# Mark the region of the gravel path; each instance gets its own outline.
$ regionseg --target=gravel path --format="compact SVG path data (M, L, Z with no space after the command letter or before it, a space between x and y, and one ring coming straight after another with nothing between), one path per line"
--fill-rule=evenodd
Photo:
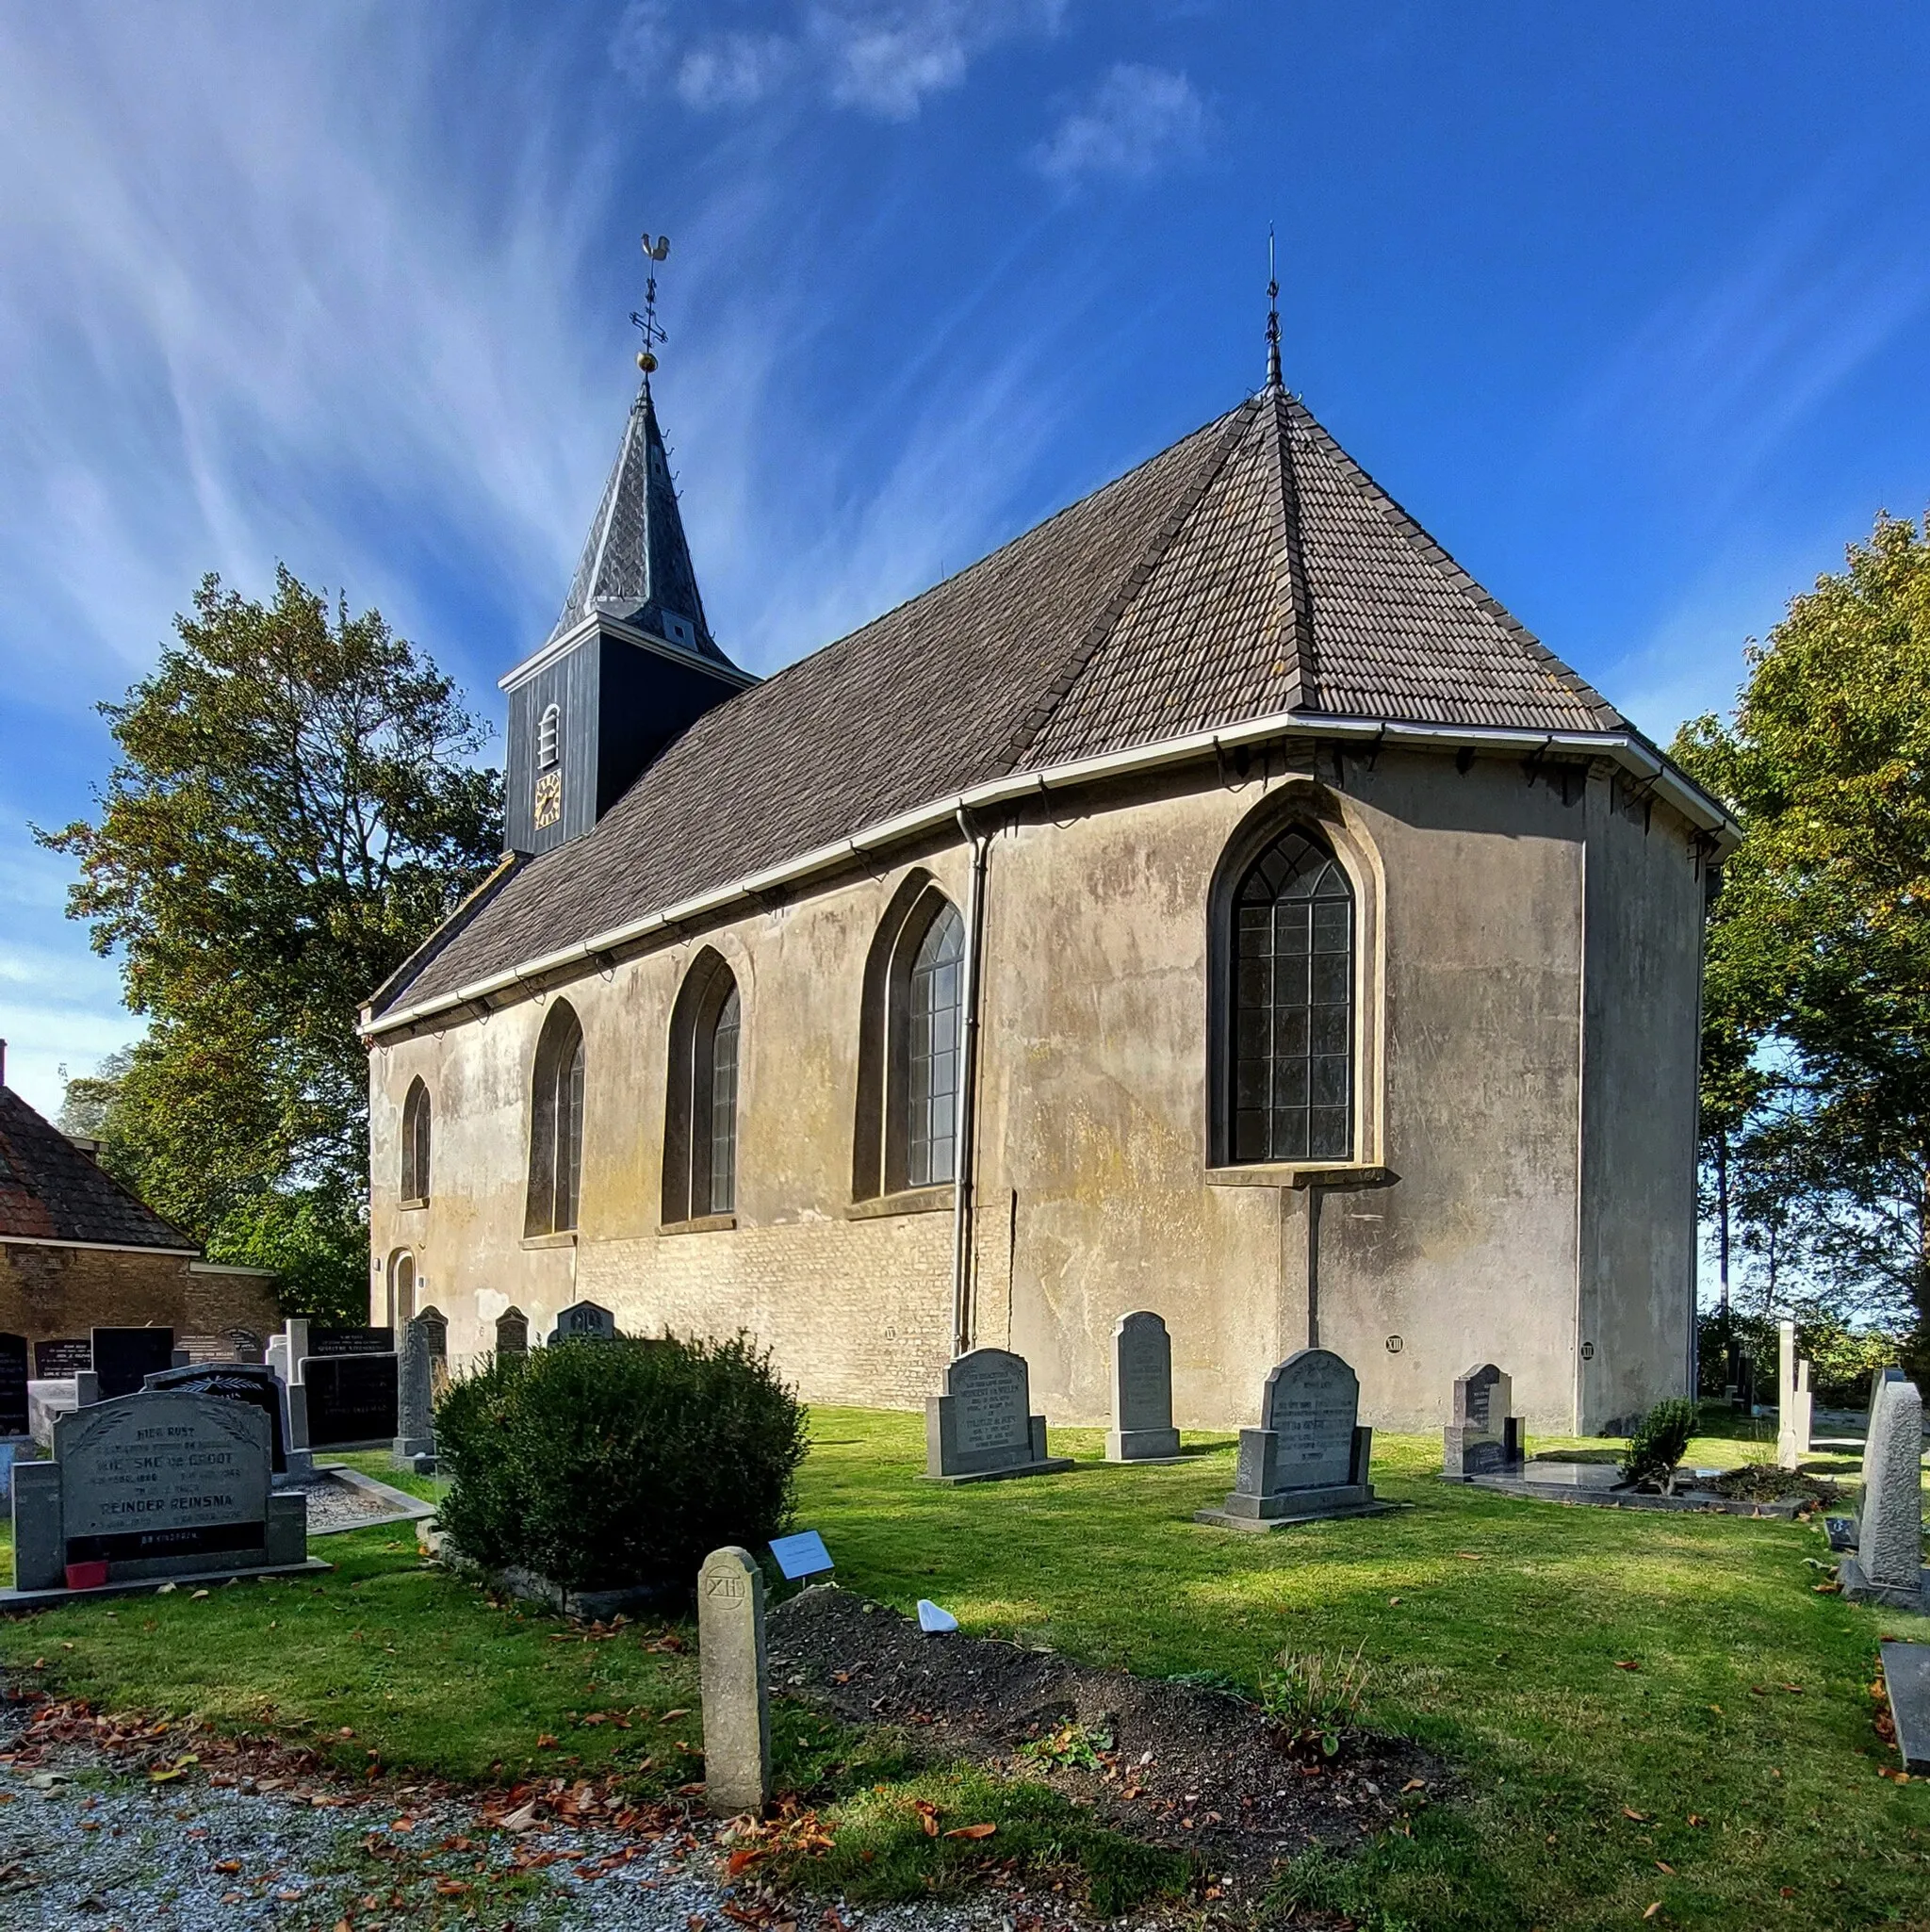
M1069 1925L1058 1901L1000 1901L863 1908L768 1899L723 1875L722 1826L703 1816L624 1813L629 1830L543 1815L514 1830L478 1796L401 1786L370 1793L289 1765L289 1753L240 1752L182 1731L112 1731L67 1707L0 1703L0 1926L20 1932L237 1932L237 1927L373 1932L396 1927L485 1926L492 1932L731 1932L738 1926L792 1932L800 1921L822 1932L1060 1932ZM580 1785L578 1812L601 1802ZM572 1807L560 1785L551 1804Z

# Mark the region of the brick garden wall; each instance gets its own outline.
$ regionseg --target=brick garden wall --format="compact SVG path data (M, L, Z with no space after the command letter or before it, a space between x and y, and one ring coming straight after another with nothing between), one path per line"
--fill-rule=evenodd
M193 1267L188 1256L0 1243L0 1331L23 1334L30 1340L86 1336L93 1326L169 1326L179 1335L216 1335L232 1326L247 1327L266 1338L280 1323L271 1277Z

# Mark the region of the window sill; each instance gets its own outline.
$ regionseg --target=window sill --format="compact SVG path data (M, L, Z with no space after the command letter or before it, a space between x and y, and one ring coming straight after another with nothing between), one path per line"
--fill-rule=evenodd
M658 1230L659 1236L675 1236L733 1230L738 1226L734 1213L724 1213L691 1218L661 1224Z
M1300 1188L1316 1187L1364 1187L1390 1185L1398 1177L1382 1165L1353 1162L1279 1162L1207 1168L1203 1177L1211 1186L1251 1186Z
M429 1206L428 1197L403 1198L397 1203L400 1209L404 1211L424 1210Z
M842 1212L850 1220L887 1218L939 1211L951 1211L955 1205L955 1188L953 1183L902 1190L848 1203Z
M579 1233L575 1230L564 1230L548 1234L524 1236L520 1244L524 1250L572 1248L577 1245Z

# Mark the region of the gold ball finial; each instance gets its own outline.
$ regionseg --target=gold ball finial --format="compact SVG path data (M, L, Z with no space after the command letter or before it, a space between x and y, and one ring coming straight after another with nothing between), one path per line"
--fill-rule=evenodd
M638 353L636 360L638 368L646 374L653 372L659 368L658 360L653 354L646 351Z

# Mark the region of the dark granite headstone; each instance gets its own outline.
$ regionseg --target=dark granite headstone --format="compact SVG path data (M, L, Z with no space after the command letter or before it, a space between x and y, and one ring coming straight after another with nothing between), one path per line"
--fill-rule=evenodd
M92 1352L90 1341L78 1338L40 1340L33 1344L34 1362L33 1380L64 1380L92 1368Z
M270 1419L270 1468L275 1476L287 1472L287 1424L284 1407L286 1387L270 1368L236 1364L207 1363L165 1370L147 1377L145 1389L203 1395L244 1402L260 1409Z
M559 1311L550 1339L552 1343L574 1336L611 1338L616 1334L615 1318L612 1311L585 1300Z
M16 1334L0 1333L0 1438L24 1436L29 1433L28 1384L28 1347L25 1338Z
M106 1400L139 1392L147 1376L172 1367L174 1340L172 1328L146 1327L95 1327L91 1333L92 1367L99 1381L100 1399Z
M302 1366L303 1385L307 1392L307 1417L310 1445L314 1449L384 1445L392 1441L398 1430L398 1356L391 1352L381 1354L359 1353L306 1358Z
M497 1318L495 1326L496 1339L495 1351L499 1356L522 1355L529 1353L529 1325L527 1317L518 1309L513 1306Z
M430 1354L433 1358L447 1359L448 1319L439 1310L432 1305L422 1309L415 1318L422 1324Z
M1196 1520L1222 1527L1255 1531L1328 1516L1374 1514L1392 1506L1376 1501L1368 1477L1372 1430L1357 1426L1358 1379L1349 1366L1332 1351L1304 1348L1271 1371L1263 1391L1261 1428L1241 1431L1235 1488L1219 1510L1196 1513Z
M1029 1372L1023 1357L1004 1350L980 1348L958 1357L945 1367L945 1393L927 1399L927 1480L959 1482L1045 1473L1072 1467L1071 1461L1047 1454L1045 1417L1029 1414Z
M391 1354L395 1350L394 1331L388 1327L310 1327L306 1359L354 1354Z
M1518 1472L1526 1461L1519 1419L1512 1415L1512 1380L1491 1363L1472 1367L1452 1385L1452 1420L1444 1432L1444 1476L1454 1479Z

